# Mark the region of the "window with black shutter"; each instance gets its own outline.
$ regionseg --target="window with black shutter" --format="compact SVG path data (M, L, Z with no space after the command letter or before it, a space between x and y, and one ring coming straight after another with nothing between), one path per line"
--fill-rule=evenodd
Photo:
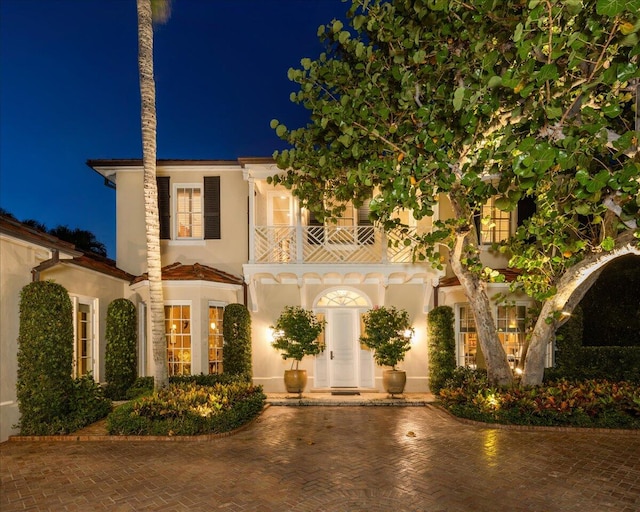
M158 204L159 216L159 221L160 239L171 239L171 213L170 190L170 177L156 177L157 185Z
M221 239L221 226L220 203L220 176L204 177L204 239Z

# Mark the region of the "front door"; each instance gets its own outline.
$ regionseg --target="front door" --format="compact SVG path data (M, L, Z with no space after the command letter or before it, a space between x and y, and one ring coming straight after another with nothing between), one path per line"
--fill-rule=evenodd
M357 310L337 309L328 311L327 327L328 331L327 341L329 352L329 371L330 387L358 387L358 372L356 352L358 347L356 330Z

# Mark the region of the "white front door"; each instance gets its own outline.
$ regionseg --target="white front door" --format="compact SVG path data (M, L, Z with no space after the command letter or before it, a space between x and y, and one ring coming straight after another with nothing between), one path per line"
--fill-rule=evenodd
M330 387L358 387L357 351L358 347L356 332L357 311L346 309L328 310L327 326L328 330L327 343L329 351L329 373Z

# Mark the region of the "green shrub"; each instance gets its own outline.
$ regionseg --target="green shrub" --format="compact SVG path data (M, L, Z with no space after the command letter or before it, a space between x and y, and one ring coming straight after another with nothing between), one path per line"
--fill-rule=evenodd
M632 383L601 380L573 381L561 380L541 386L526 388L498 389L487 386L485 377L467 371L467 380L460 386L452 386L441 389L439 396L443 406L457 416L484 422L508 424L608 428L640 428L640 389Z
M583 332L583 313L582 308L578 305L574 310L565 324L559 328L556 334L556 343L555 364L560 372L565 372L569 375L576 369L577 365L576 357L582 346Z
M634 347L624 346L620 347L608 346L601 347L581 347L573 353L573 363L560 365L555 368L545 369L545 381L561 378L582 380L589 379L605 379L613 381L626 381L640 384L640 347Z
M154 387L154 376L148 377L138 377L134 382L128 389L125 394L125 399L130 400L138 397L143 395L152 394Z
M21 417L18 426L22 435L51 435L66 431L67 419L71 410L71 398L73 391L72 366L73 348L73 334L72 305L67 292L61 285L48 281L32 282L21 290L20 319L18 344L17 395Z
M368 311L363 316L365 332L360 338L361 342L374 351L374 359L379 366L389 366L395 370L398 363L404 360L405 354L411 347L411 337L413 333L407 311L398 309L393 307L377 307ZM407 331L411 332L409 336Z
M74 380L74 387L73 398L69 417L67 421L68 425L68 431L73 432L93 423L107 416L110 412L112 408L111 400L105 397L103 388L95 382L92 376L89 374Z
M105 373L107 384L105 391L106 395L115 400L125 399L127 391L133 384L137 376L137 330L135 305L129 299L116 299L110 303L107 310L106 338Z
M455 350L454 313L452 308L448 306L440 306L430 311L428 315L429 343L429 366L430 388L433 393L437 393L444 385L447 379L451 378L456 367Z
M198 435L228 432L249 422L261 412L266 398L261 387L252 385L246 382L237 382L230 384L217 384L213 386L202 386L191 382L173 383L149 396L143 397L118 407L107 419L107 427L110 434L115 435Z
M239 382L247 382L244 375L240 375L223 373L224 374L209 374L187 375L183 375L173 376L169 378L169 382L173 384L180 384L191 383L203 386L214 386L218 384L229 384Z
M223 365L224 373L240 376L247 381L251 381L252 377L251 344L251 320L250 315L246 307L241 304L230 304L225 307L223 321L223 337L224 341L223 358Z

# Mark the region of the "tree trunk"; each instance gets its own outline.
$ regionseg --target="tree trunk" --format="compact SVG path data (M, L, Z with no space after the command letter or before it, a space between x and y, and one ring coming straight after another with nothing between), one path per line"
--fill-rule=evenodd
M556 294L543 303L542 309L532 332L526 357L521 384L525 386L541 385L544 374L546 349L552 349L556 329L566 320L566 316L571 313L600 274L605 265L617 258L629 254L640 255L640 250L637 239L633 238L633 232L629 231L618 237L615 247L611 252L592 253L566 271L558 281Z
M157 127L155 97L155 84L153 70L153 32L151 0L137 0L139 53L138 57L141 98L141 113L144 180L144 195L147 259L147 265L149 288L149 305L151 324L155 388L159 389L168 383L167 367L167 351L164 324L165 320L162 284L156 173L157 141Z
M474 315L478 340L486 363L489 382L494 385L507 386L513 384L513 374L508 362L507 357L498 335L490 301L486 292L486 285L461 262L463 249L467 243L468 233L458 233L456 237L455 247L450 256L450 262L452 269L459 280L465 292L470 308Z

